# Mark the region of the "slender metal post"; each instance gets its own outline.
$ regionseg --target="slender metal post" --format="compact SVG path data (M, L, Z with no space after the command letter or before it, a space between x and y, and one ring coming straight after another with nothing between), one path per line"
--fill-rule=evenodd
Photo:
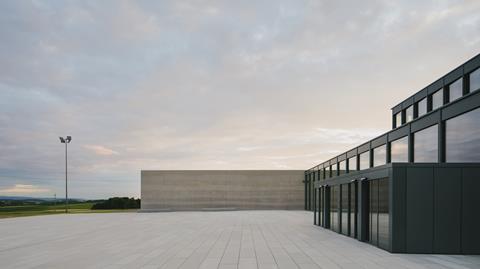
M68 143L65 143L65 193L66 197L65 202L65 213L68 213L68 173L67 156L67 147Z

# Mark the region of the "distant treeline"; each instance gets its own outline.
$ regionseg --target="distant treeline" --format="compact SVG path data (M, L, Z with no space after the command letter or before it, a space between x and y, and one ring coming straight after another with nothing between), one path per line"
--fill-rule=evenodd
M107 200L101 201L94 204L91 209L95 210L98 209L139 209L141 200L139 199L124 197L112 197L114 198L110 198Z

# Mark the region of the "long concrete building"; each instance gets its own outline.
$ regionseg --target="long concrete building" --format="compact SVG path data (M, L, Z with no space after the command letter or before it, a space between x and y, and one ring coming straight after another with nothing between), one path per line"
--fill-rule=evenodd
M303 170L189 170L161 171L141 171L141 196L142 200L141 207L143 211L205 210L232 210L263 209L298 210L303 209L304 201Z

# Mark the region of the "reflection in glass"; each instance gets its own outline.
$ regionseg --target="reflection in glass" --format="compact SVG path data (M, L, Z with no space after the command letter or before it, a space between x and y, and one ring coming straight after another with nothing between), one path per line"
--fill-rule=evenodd
M432 110L434 110L442 106L443 104L443 89L441 89L439 90L433 94L432 95Z
M427 98L423 98L423 99L419 101L417 105L418 107L418 117L419 117L426 114L427 112Z
M398 127L402 125L402 112L398 112L395 116L396 122L395 120L396 124L395 126Z
M341 233L345 235L348 235L348 227L349 229L348 220L348 208L349 204L348 201L349 198L348 193L348 184L342 184L341 187Z
M340 161L339 164L339 175L345 174L346 172L346 161L344 160L342 161Z
M435 125L430 127L414 133L414 162L438 162L438 127L439 126Z
M318 213L319 211L318 218L318 225L322 226L322 227L324 226L323 219L324 221L323 211L324 213L323 206L324 206L323 199L324 195L323 194L323 187L320 187L318 191L318 209L319 207Z
M324 170L324 176L326 179L330 178L330 168L329 167L327 168L322 169Z
M408 136L405 136L405 137L395 140L391 142L391 162L408 162Z
M370 168L370 158L369 151L367 151L359 155L359 161L360 169L358 170L362 170Z
M407 123L413 120L413 115L414 117L413 110L413 106L409 106L406 110L405 112L406 114L405 113L406 119L406 123Z
M370 222L369 241L374 245L378 245L378 181L376 180L371 180L369 183L369 201L370 205L369 216Z
M348 168L349 172L352 171L356 171L357 169L357 157L355 156L348 159Z
M378 180L378 190L379 188L378 197L378 239L379 247L384 249L388 249L389 245L389 234L390 236L389 227L389 182L388 178Z
M349 208L350 220L349 218L350 224L350 236L355 237L356 237L357 217L357 207L356 203L357 183L355 182L349 184L350 192L350 204Z
M374 167L386 164L386 145L383 145L376 148L375 147L373 151L374 157Z
M463 79L461 78L449 85L449 101L451 102L463 96Z
M330 220L331 226L330 226L333 231L339 232L339 224L338 217L339 217L338 213L338 209L339 189L340 191L339 185L335 186L331 186L330 204Z
M332 165L331 166L331 176L333 177L337 176L337 165L336 163Z
M446 121L446 162L480 162L480 109L476 109Z
M476 90L480 89L480 68L474 71L475 72L470 73L469 79L470 83L470 92L476 91Z

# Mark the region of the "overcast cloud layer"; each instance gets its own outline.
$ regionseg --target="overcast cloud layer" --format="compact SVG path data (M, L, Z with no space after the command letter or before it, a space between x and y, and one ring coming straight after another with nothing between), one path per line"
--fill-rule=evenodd
M72 135L73 140L69 147L70 195L74 197L97 198L122 195L139 196L141 169L306 169L387 131L391 126L390 108L478 53L480 46L480 1L253 1L0 1L0 195L63 196L64 149L57 136Z

